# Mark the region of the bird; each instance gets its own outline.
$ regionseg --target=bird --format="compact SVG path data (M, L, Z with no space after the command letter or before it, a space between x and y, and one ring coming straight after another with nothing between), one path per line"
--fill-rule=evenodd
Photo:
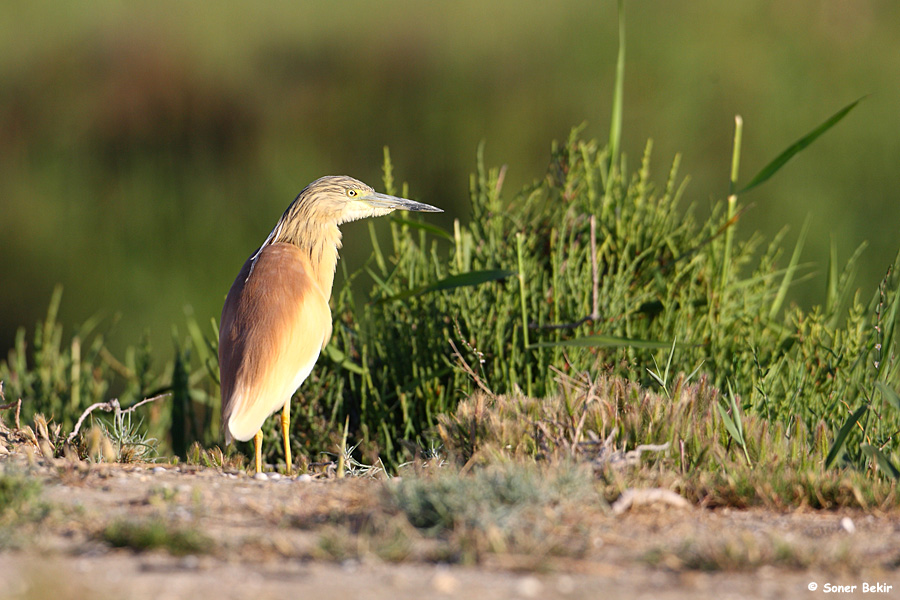
M262 424L270 416L280 409L286 474L293 474L289 438L291 398L311 372L316 361L331 337L332 321L329 304L341 240L340 224L364 218L385 215L395 210L430 212L444 212L435 206L377 192L367 184L348 176L324 176L310 183L294 199L263 243L247 258L227 294L221 314L218 351L219 356L222 424L226 442L254 440L256 473L261 473Z

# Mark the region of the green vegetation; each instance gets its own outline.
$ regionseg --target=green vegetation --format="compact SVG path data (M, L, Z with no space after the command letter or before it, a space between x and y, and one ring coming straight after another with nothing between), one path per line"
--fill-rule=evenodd
M589 463L600 483L603 497L613 503L626 489L653 486L676 490L683 496L702 506L762 507L779 510L800 506L829 509L840 507L890 508L899 502L894 481L875 478L864 472L821 468L829 447L829 430L821 423L813 432L797 421L790 428L752 415L742 419L745 448L737 445L722 414L723 398L704 376L692 385L677 377L670 397L662 396L621 378L604 376L593 380L585 376L577 380L565 378L557 395L544 399L501 396L493 399L479 393L461 403L454 414L442 416L439 431L444 449L460 463L482 466L526 460L552 464Z
M123 358L115 357L106 344L106 337L95 320L89 320L64 340L63 325L57 318L63 289L56 287L45 319L36 325L33 335L28 338L25 328L18 329L15 346L0 366L4 397L23 400L20 418L23 423L29 423L40 414L47 415L66 435L73 431L79 418L94 404L105 404L106 408L92 411L80 431L87 434L94 419L98 419L99 433L111 441L116 461L151 460L157 453L157 439L165 440L168 448L175 446L171 433L174 419L178 416L183 424L182 435L212 445L218 438L217 423L210 422L218 399L216 384L206 366L216 359L195 322L189 319L187 326L192 335L185 346L177 345L173 362L159 370L153 364L147 339L125 350ZM142 411L149 415L146 422L129 411L139 400L168 394ZM188 374L183 366L195 354L199 354L203 363ZM95 453L99 441L95 439L81 448L81 454ZM112 394L117 394L115 406L107 404ZM54 443L55 450L62 452L62 444ZM173 411L173 406L183 407L181 412Z
M23 531L31 531L30 524L41 521L48 514L48 507L41 499L42 486L39 481L22 473L4 466L0 471L0 549L19 544Z
M368 304L355 303L347 286L338 294L332 362L324 362L301 394L297 418L309 425L306 431L335 433L348 415L364 455L396 461L398 439L414 440L427 448L427 434L476 384L490 393L543 398L556 392L558 377L600 373L649 386L665 384L657 363L666 363L665 378L676 372L701 372L714 390L729 390L714 409L723 446L736 446L752 468L742 420L759 417L793 443L796 460L821 462L830 449L830 460L865 468L879 452L887 465L893 463L898 416L888 391L897 386L897 372L888 352L896 318L898 280L891 270L868 304L850 289L856 254L842 270L833 262L826 301L809 313L796 307L783 308L785 290L796 279L802 236L786 268L776 266L783 251L779 236L757 255L763 240L757 235L742 244L723 234L736 225L735 210L719 203L708 220L698 222L678 210L677 160L661 187L651 182L649 145L637 174L628 173L625 163L610 166L608 154L594 142L581 140L575 131L565 145L554 146L548 177L508 199L503 196L501 171L480 167L471 182L473 220L443 235L409 220L392 223L392 246L385 253L374 235L372 258L361 275L374 281ZM597 431L609 430L618 416L615 410ZM836 436L855 410L854 425ZM389 162L384 185L393 191ZM501 279L481 284L484 272ZM618 440L630 444L648 441L640 437ZM467 286L467 274L480 283ZM519 278L501 278L515 270ZM784 153L773 164L786 162Z
M20 518L27 508L31 504L40 496L41 486L39 482L20 473L9 472L4 468L0 473L0 524L7 524Z
M143 521L120 520L112 523L104 528L100 536L102 540L115 547L128 548L138 551L146 551L161 549L175 555L202 554L210 552L212 547L212 541L200 531L187 527L178 526L169 523L159 518Z

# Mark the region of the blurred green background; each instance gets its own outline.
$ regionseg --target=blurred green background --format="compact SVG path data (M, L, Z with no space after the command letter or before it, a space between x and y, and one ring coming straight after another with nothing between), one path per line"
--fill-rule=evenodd
M488 165L509 164L505 188L510 198L519 187L545 174L551 140L566 138L571 127L587 121L586 136L607 137L616 51L616 7L614 1L292 2L238 3L59 1L52 3L0 2L0 351L5 355L18 326L30 326L45 313L53 285L63 283L62 321L74 325L99 312L112 327L111 348L133 344L148 330L157 352L171 353L171 326L183 324L187 306L202 324L218 316L224 296L243 260L262 241L298 190L323 174L349 174L379 187L383 145L390 146L397 178L410 182L410 196L448 209L432 221L446 226L468 216L467 184L478 142L485 140ZM655 178L662 182L676 152L683 155L681 172L692 177L686 197L701 212L726 195L734 114L745 120L742 181L836 110L862 95L871 94L845 121L796 159L773 180L741 200L754 205L741 217L738 238L760 228L769 236L789 224L791 245L807 215L813 219L805 259L817 262L819 274L794 290L794 299L807 306L821 300L829 241L834 238L842 261L864 240L870 241L857 284L872 291L898 249L896 195L900 185L900 6L895 0L808 0L741 2L675 0L664 2L626 2L628 43L625 85L624 149L636 167L647 139L653 137ZM362 265L369 242L362 224L345 225L345 258L351 271Z

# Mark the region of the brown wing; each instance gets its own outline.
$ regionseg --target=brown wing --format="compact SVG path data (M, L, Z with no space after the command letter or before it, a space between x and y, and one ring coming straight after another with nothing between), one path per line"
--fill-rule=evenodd
M327 299L320 288L308 258L293 244L276 243L265 247L257 258L249 278L251 259L246 262L234 282L225 301L220 326L219 350L222 402L222 420L227 442L234 438L245 441L253 437L269 415L282 408L308 375L331 333L331 315Z

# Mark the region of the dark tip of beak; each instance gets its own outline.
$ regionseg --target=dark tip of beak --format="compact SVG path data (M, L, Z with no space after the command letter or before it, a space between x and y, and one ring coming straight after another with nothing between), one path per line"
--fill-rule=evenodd
M422 212L444 212L442 209L426 204L403 198L373 192L369 194L362 199L374 207L389 208L396 210L400 210Z
M443 210L434 206L410 200L404 199L399 208L401 210L424 212L444 212Z

